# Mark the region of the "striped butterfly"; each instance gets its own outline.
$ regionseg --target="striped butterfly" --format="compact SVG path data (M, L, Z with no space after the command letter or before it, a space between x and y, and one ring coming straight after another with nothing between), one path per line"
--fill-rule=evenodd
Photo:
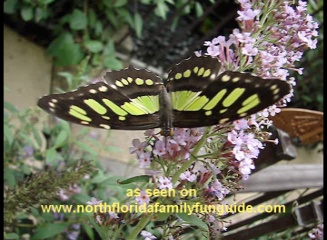
M123 70L107 72L102 82L93 83L70 92L58 94L51 94L40 98L37 105L49 113L68 121L86 126L108 129L141 130L156 128L161 128L163 136L170 136L172 127L183 128L191 128L215 125L233 121L253 114L279 101L290 92L290 86L287 82L277 79L265 79L246 73L228 71L220 72L221 65L217 58L213 58L209 56L191 56L173 67L168 74L168 78L165 83L155 74L143 69L136 69L131 66Z
M273 121L274 126L284 131L289 134L289 136L293 138L295 142L303 145L308 144L314 144L323 141L323 132L324 128L323 125L324 121L323 112L306 109L296 108L283 108L280 113L275 116L268 117Z

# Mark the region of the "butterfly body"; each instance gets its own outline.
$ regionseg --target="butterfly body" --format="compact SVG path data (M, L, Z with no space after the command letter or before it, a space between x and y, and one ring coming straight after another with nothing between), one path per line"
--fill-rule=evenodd
M104 77L104 81L91 84L81 87L74 91L60 94L53 94L45 96L39 99L38 104L42 109L62 119L86 126L108 129L141 130L156 128L162 128L162 135L169 136L173 127L190 128L208 126L233 121L255 113L277 102L291 91L288 83L277 79L264 79L250 74L230 71L220 72L221 65L217 59L207 56L198 57L194 56L183 61L172 68L165 83L155 74L143 69L136 69L131 66L125 69L118 71L107 72Z

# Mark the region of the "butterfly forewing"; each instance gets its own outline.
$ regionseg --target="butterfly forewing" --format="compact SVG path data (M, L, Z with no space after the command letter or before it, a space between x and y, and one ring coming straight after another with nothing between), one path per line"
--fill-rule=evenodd
M218 74L220 67L216 58L207 57L198 57L196 61L193 61L193 57L185 61L183 61L172 70L168 79L167 88L171 96L173 108L173 126L177 127L188 128L214 125L232 121L251 115L277 102L291 91L288 83L277 79L263 79L246 73L227 71ZM184 74L189 72L190 70L192 74Z
M159 116L159 92L162 87L162 81L154 74L145 70L137 70L132 67L118 71L108 72L105 76L105 82L100 82L83 87L78 88L77 90L61 94L53 94L39 98L38 105L44 110L62 119L87 126L109 129L142 130L159 127L160 123Z

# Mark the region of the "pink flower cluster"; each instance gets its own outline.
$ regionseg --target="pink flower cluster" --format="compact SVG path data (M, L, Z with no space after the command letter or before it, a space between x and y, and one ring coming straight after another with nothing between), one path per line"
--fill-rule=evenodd
M157 135L154 134L153 130L147 131L146 135L148 140L142 142L138 139L133 139L133 147L130 147L129 150L131 154L136 153L140 168L149 168L152 160L156 158L160 157L166 160L179 161L184 161L189 159L190 157L191 148L200 140L203 134L203 128L195 128L191 129L179 128L174 130L174 134L172 138L161 138Z
M204 45L208 46L206 54L211 56L218 57L222 64L227 69L232 69L242 71L250 69L262 77L270 77L279 78L285 80L289 74L287 70L294 70L301 74L303 70L294 68L294 63L300 60L306 48L316 49L318 31L317 33L318 24L314 22L312 17L306 13L306 2L300 0L297 7L292 7L289 1L266 1L265 5L259 1L239 0L241 6L238 19L241 29L234 29L233 33L229 36L229 40L226 41L225 37L220 36L210 41L206 41ZM268 5L272 11L265 11Z

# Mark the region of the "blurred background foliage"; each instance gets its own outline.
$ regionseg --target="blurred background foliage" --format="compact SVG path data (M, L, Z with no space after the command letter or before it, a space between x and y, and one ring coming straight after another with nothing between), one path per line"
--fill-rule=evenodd
M5 23L24 36L42 46L47 47L47 53L54 58L54 64L61 66L75 66L88 56L88 62L86 72L91 72L95 75L99 75L102 69L120 69L124 66L122 60L134 58L148 65L167 71L175 63L189 56L193 51L204 49L203 42L219 35L228 36L237 25L235 18L237 14L238 6L234 1L220 1L208 0L204 1L192 0L141 0L137 1L119 0L79 1L59 0L4 0ZM316 50L309 51L298 65L304 68L304 74L296 77L298 83L293 101L290 107L298 107L322 111L323 101L322 87L323 83L323 10L323 0L308 0L309 12L320 25L318 46Z
M121 69L125 60L136 59L144 64L144 67L154 67L161 74L166 71L175 63L187 57L195 50L204 50L203 42L219 35L228 36L237 25L236 19L238 6L234 1L194 0L141 0L137 1L119 0L78 1L64 0L4 0L4 23L20 34L39 45L45 47L49 56L53 57L55 65L65 70L57 73L64 81L64 87L55 89L56 92L73 89L85 82L95 78L105 69ZM50 125L47 119L40 119L40 110L30 109L19 111L11 103L5 102L4 109L4 147L5 215L5 231L7 239L21 239L24 234L34 235L34 239L46 238L59 239L77 239L72 236L78 236L82 239L97 239L96 233L85 223L85 216L72 214L59 215L42 213L38 206L43 203L85 204L93 196L108 202L119 201L123 196L124 189L117 184L117 178L107 175L99 162L97 152L88 146L99 145L89 129L84 129L72 137L70 124L53 118ZM308 5L311 13L320 26L317 49L306 52L298 67L304 67L303 76L295 75L297 83L293 100L289 107L298 107L321 111L323 110L323 0L309 0ZM58 196L59 189L66 189L64 193ZM40 123L43 127L42 131L35 126ZM43 138L47 142L45 147L42 143ZM48 231L50 222L52 231ZM126 185L126 189L134 187ZM34 191L39 188L41 192Z

